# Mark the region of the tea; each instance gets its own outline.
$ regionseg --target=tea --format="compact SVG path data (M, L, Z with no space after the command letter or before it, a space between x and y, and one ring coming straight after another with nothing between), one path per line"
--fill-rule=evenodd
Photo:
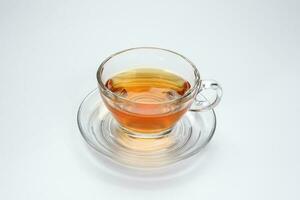
M114 100L105 100L107 106L121 126L132 131L143 133L158 133L169 129L175 125L175 124L186 111L190 105L190 101L178 102L173 100L181 98L190 88L190 83L178 75L172 73L164 70L152 68L140 68L131 70L120 73L112 77L106 82L105 86L112 92L123 98Z

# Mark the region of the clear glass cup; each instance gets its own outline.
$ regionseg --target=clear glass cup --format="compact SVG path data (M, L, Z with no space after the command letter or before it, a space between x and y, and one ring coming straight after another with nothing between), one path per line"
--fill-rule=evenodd
M222 90L219 84L213 80L204 80L200 78L200 73L194 64L187 58L180 54L170 50L154 47L136 47L118 52L110 56L102 62L97 72L98 87L102 98L106 106L118 123L121 128L133 137L144 138L154 138L161 137L169 133L175 125L187 111L200 112L206 110L213 109L220 101L222 94ZM128 70L142 68L149 67L167 71L178 75L190 83L190 88L180 97L167 101L151 103L143 103L129 99L111 91L105 85L107 81L115 75ZM208 96L208 101L203 99L203 91L211 90L212 95Z

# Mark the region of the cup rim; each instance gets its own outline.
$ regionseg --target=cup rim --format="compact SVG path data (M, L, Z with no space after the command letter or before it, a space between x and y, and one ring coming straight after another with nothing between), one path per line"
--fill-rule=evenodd
M200 74L197 68L194 63L193 63L186 57L179 53L175 52L175 51L163 48L150 46L144 46L140 47L135 47L122 50L112 54L103 61L102 62L98 68L96 75L97 81L102 93L106 94L110 94L109 95L127 102L138 104L166 104L178 102L187 97L196 90L199 86L201 82L200 78ZM195 78L195 82L194 86L187 91L184 95L179 98L174 99L157 103L156 102L152 103L144 103L133 101L114 93L107 88L102 81L101 76L104 69L105 64L114 57L126 52L135 50L139 50L140 49L151 49L165 51L176 55L182 58L183 59L193 67L194 71Z

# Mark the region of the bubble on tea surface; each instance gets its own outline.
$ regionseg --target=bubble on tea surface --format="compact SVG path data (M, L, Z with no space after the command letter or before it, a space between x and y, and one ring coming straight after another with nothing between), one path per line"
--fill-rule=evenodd
M128 95L127 90L123 88L115 91L113 92L119 96L126 98Z
M182 89L178 91L178 94L182 96L183 95L187 92L185 91L188 91L191 87L190 83L188 81L184 81L183 86L182 84Z
M127 90L124 88L116 88L114 87L114 83L112 79L110 79L106 82L105 86L115 94L122 97L126 98L128 95Z
M114 89L113 88L113 83L112 79L109 79L106 83L105 85L107 89L108 88L110 90Z
M173 100L181 97L181 95L179 95L176 91L172 90L168 90L170 91L163 92L168 100Z

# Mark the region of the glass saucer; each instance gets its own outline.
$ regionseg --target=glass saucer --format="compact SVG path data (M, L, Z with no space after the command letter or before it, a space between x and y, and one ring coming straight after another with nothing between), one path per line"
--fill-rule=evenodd
M143 168L155 168L165 166L191 157L199 152L202 148L206 146L211 139L215 131L216 125L216 118L214 110L199 112L188 111L175 126L170 133L160 138L135 138L130 136L122 129L118 125L110 113L106 108L97 89L95 89L85 97L79 108L77 118L78 125L82 136L89 146L101 155L105 156L120 164L132 167Z

